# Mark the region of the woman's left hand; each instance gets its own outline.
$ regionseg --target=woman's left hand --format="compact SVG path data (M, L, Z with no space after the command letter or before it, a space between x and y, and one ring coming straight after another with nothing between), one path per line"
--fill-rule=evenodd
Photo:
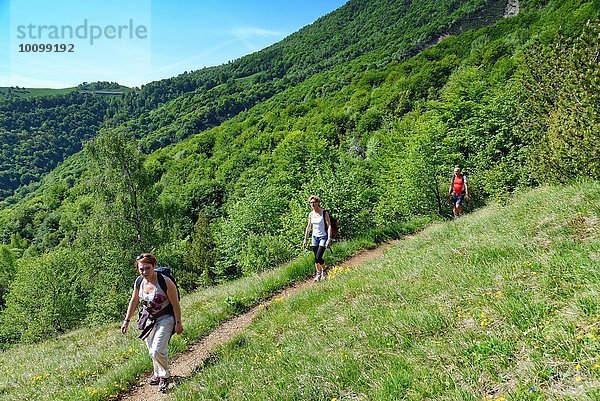
M181 322L176 322L175 327L175 333L177 334L181 334L183 331L183 327Z

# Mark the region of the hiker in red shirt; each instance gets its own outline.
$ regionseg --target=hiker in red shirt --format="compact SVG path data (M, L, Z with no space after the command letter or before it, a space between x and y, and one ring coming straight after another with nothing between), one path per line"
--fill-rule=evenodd
M461 168L457 166L454 170L453 178L452 178L449 190L448 197L452 199L453 209L453 213L454 217L459 217L462 213L461 203L464 198L469 203L469 192L467 182L467 176L461 172Z

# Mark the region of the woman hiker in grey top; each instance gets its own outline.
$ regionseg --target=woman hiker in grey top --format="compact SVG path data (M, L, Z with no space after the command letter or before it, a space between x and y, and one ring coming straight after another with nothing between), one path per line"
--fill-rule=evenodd
M323 256L325 251L330 245L332 235L331 234L331 224L329 214L328 212L320 207L320 198L315 195L310 195L308 202L313 209L308 216L308 223L306 227L303 244L303 248L306 248L307 244L307 239L312 227L312 239L311 244L315 259L315 263L316 273L314 281L319 281L324 279L326 274Z

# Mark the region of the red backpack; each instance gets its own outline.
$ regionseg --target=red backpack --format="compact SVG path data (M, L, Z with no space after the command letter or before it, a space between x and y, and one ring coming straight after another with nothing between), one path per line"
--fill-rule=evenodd
M337 238L338 236L338 232L339 224L337 219L331 215L331 213L327 210L324 211L329 215L329 219L331 224L331 239ZM327 221L325 219L325 228L327 232L328 230Z

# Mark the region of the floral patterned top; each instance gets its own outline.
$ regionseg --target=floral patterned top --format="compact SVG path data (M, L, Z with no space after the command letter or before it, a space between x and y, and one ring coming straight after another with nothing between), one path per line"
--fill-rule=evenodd
M143 291L148 280L144 279L141 284L139 290L139 296L142 303L147 309L150 314L155 314L162 310L170 305L170 301L168 299L166 294L158 284L155 285L155 290L148 294Z

